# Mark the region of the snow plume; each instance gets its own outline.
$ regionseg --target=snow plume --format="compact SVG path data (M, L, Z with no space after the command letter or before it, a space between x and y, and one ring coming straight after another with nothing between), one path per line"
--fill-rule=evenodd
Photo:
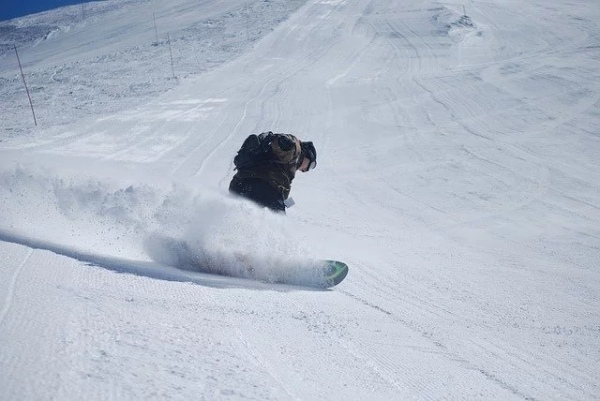
M0 201L2 205L0 212L0 227L31 238L48 240L80 250L131 257L141 257L140 240L153 224L157 224L159 218L169 214L168 205L185 197L183 192L173 188L166 191L159 190L156 186L118 182L110 179L82 177L80 173L45 169L33 166L20 165L14 168L0 171Z
M315 266L314 259L306 256L311 253L301 246L297 225L292 229L289 219L243 200L212 190L197 191L182 184L142 182L138 179L119 179L82 177L81 173L43 169L36 167L20 165L12 169L0 171L0 228L31 239L42 240L78 251L136 259L151 257L156 262L182 268L241 277L251 277L273 282L282 281L289 282L303 267Z
M298 227L285 216L277 214L246 201L228 196L224 197L204 196L195 203L195 212L192 218L179 236L166 236L161 232L157 232L146 240L146 250L158 262L187 269L233 276L253 278L270 282L280 282L311 285L320 279L317 269L317 259L309 256L311 252L305 245L298 232Z

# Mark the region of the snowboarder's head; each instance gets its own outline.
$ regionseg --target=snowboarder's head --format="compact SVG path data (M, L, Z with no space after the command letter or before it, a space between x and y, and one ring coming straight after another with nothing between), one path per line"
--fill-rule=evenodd
M317 156L316 150L312 142L301 142L301 156L299 160L298 169L304 172L311 170L315 168L317 164L316 160Z

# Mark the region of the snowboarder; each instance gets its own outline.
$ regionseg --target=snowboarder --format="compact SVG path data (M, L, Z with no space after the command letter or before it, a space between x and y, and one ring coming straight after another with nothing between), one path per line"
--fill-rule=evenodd
M286 205L291 188L291 184L297 170L305 172L316 168L316 150L312 142L302 142L292 134L274 133L270 131L259 135L253 134L247 137L234 159L236 172L231 181L229 188L230 192L251 200L258 204L269 208L274 211L285 213Z

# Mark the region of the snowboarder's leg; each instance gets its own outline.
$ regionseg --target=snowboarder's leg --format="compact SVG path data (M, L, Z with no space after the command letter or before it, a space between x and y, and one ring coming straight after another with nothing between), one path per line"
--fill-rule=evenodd
M230 184L229 190L231 192L244 197L260 205L268 208L276 212L281 212L285 213L285 206L283 198L274 187L262 179L256 178L247 178L239 179L235 177Z

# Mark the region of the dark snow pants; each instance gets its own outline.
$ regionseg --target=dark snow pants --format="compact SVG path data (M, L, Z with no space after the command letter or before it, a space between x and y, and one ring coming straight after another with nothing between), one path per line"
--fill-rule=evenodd
M230 192L246 198L260 205L268 208L276 212L281 212L285 213L285 204L282 196L274 187L264 180L257 178L239 178L234 176L230 184L229 189Z

